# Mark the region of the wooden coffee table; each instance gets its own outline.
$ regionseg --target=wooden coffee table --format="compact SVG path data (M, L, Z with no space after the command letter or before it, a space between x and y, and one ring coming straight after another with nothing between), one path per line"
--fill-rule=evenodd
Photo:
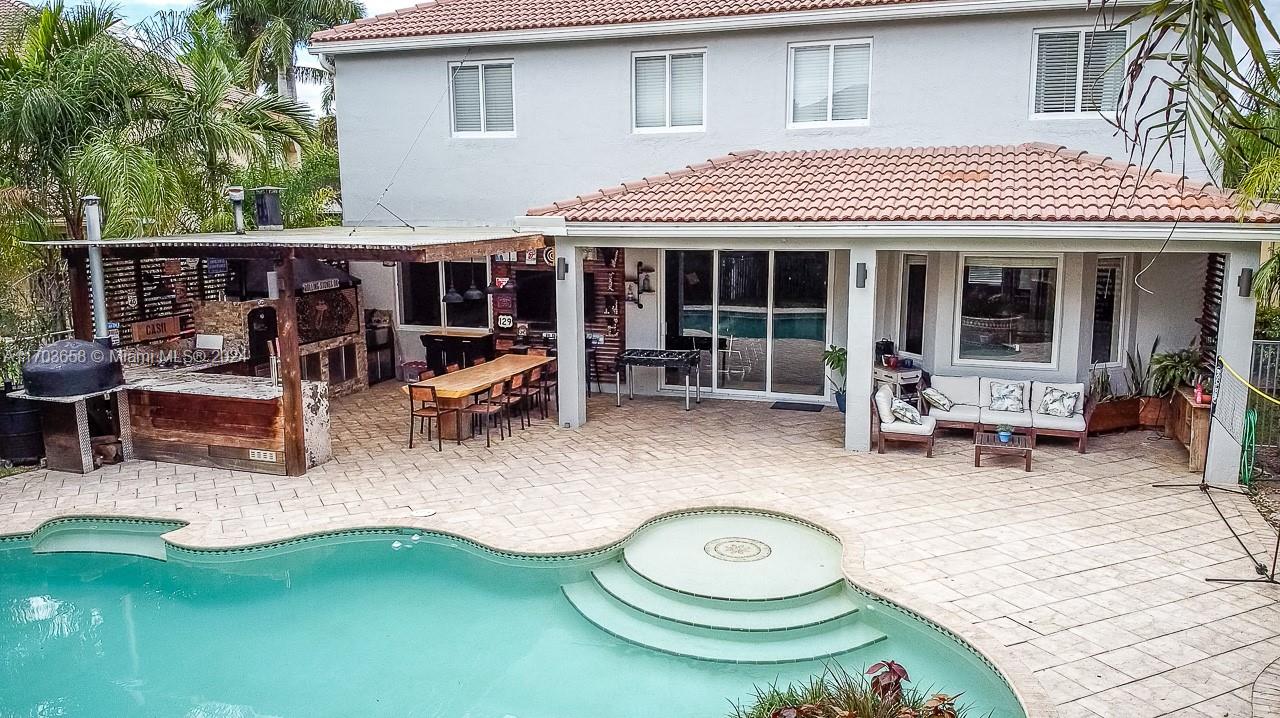
M981 458L983 454L1010 455L1021 455L1024 460L1024 470L1030 473L1032 465L1032 448L1029 436L1025 434L1013 433L1007 442L1001 442L996 432L982 431L975 436L974 453L975 467L981 467Z

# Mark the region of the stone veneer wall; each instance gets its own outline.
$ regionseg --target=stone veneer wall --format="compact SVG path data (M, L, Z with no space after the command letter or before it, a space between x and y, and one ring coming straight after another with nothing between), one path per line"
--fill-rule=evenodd
M223 335L225 351L234 355L247 357L248 347L247 314L260 307L277 307L280 300L257 299L242 302L226 301L208 301L195 304L192 311L197 333ZM346 381L329 385L329 397L335 397L347 395L368 388L367 354L364 350L364 336L358 332L301 345L300 354L303 361L309 356L318 353L320 362L320 376L316 378L328 384L330 376L329 350L348 345L355 345L356 372Z

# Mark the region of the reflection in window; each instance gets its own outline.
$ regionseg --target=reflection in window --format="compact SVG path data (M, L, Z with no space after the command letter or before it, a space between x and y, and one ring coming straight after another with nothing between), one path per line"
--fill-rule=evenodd
M402 323L409 325L428 326L473 327L485 328L489 326L489 310L487 297L476 300L465 300L461 303L449 304L443 302L443 294L451 287L461 294L472 287L483 288L488 284L487 267L484 260L453 262L405 263L401 265L401 297Z
M665 296L665 316L666 334L663 347L671 349L697 349L701 351L702 387L711 387L712 357L711 359L713 308L713 252L709 250L672 251L664 252L665 263L663 275ZM667 369L665 383L673 385L683 383L678 371Z
M926 257L919 255L904 255L903 265L899 350L910 354L923 355L926 273Z
M825 366L822 356L827 336L828 251L775 251L774 256L772 326L772 352L771 391L778 393L810 395L822 395L825 390Z
M1055 333L1055 309L1058 275L1057 263L1053 258L1025 257L966 257L963 268L960 326L958 334L958 358L964 360L1053 364Z
M766 250L737 252L721 251L719 255L718 338L718 388L762 391L766 389L767 328L768 302L769 254Z
M1124 259L1119 257L1105 257L1098 260L1096 279L1092 349L1092 364L1120 362L1121 345L1120 338L1122 322L1121 312L1122 308L1124 277Z
M441 325L441 299L443 291L440 286L439 264L435 262L425 263L403 263L401 278L402 310L402 323L411 325L436 326Z

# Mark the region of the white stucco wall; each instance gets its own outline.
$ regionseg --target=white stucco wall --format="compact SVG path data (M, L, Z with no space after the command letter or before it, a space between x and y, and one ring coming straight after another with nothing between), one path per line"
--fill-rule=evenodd
M602 41L344 55L337 57L337 86L344 208L347 223L398 224L390 214L372 204L390 184L382 203L413 224L442 221L504 223L530 207L675 168L735 150L758 148L768 150L879 146L1010 144L1038 140L1122 158L1128 154L1104 118L1030 120L1033 32L1036 28L1095 25L1095 10L1061 13L1022 13L946 19L831 25L804 28ZM787 51L789 42L870 37L873 43L869 126L833 129L787 129ZM706 47L706 131L693 133L635 134L631 131L631 53L635 51ZM450 137L449 61L513 58L517 138L463 139Z

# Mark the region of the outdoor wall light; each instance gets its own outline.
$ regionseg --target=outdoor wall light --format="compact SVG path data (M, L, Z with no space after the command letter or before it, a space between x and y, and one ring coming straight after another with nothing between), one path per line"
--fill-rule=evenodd
M1250 268L1243 268L1237 281L1240 297L1247 297L1251 296L1254 276L1254 270Z
M856 263L855 284L857 288L866 288L868 272L866 263L860 263Z
M568 273L568 261L563 257L557 257L556 264L556 275L558 281L564 281Z

